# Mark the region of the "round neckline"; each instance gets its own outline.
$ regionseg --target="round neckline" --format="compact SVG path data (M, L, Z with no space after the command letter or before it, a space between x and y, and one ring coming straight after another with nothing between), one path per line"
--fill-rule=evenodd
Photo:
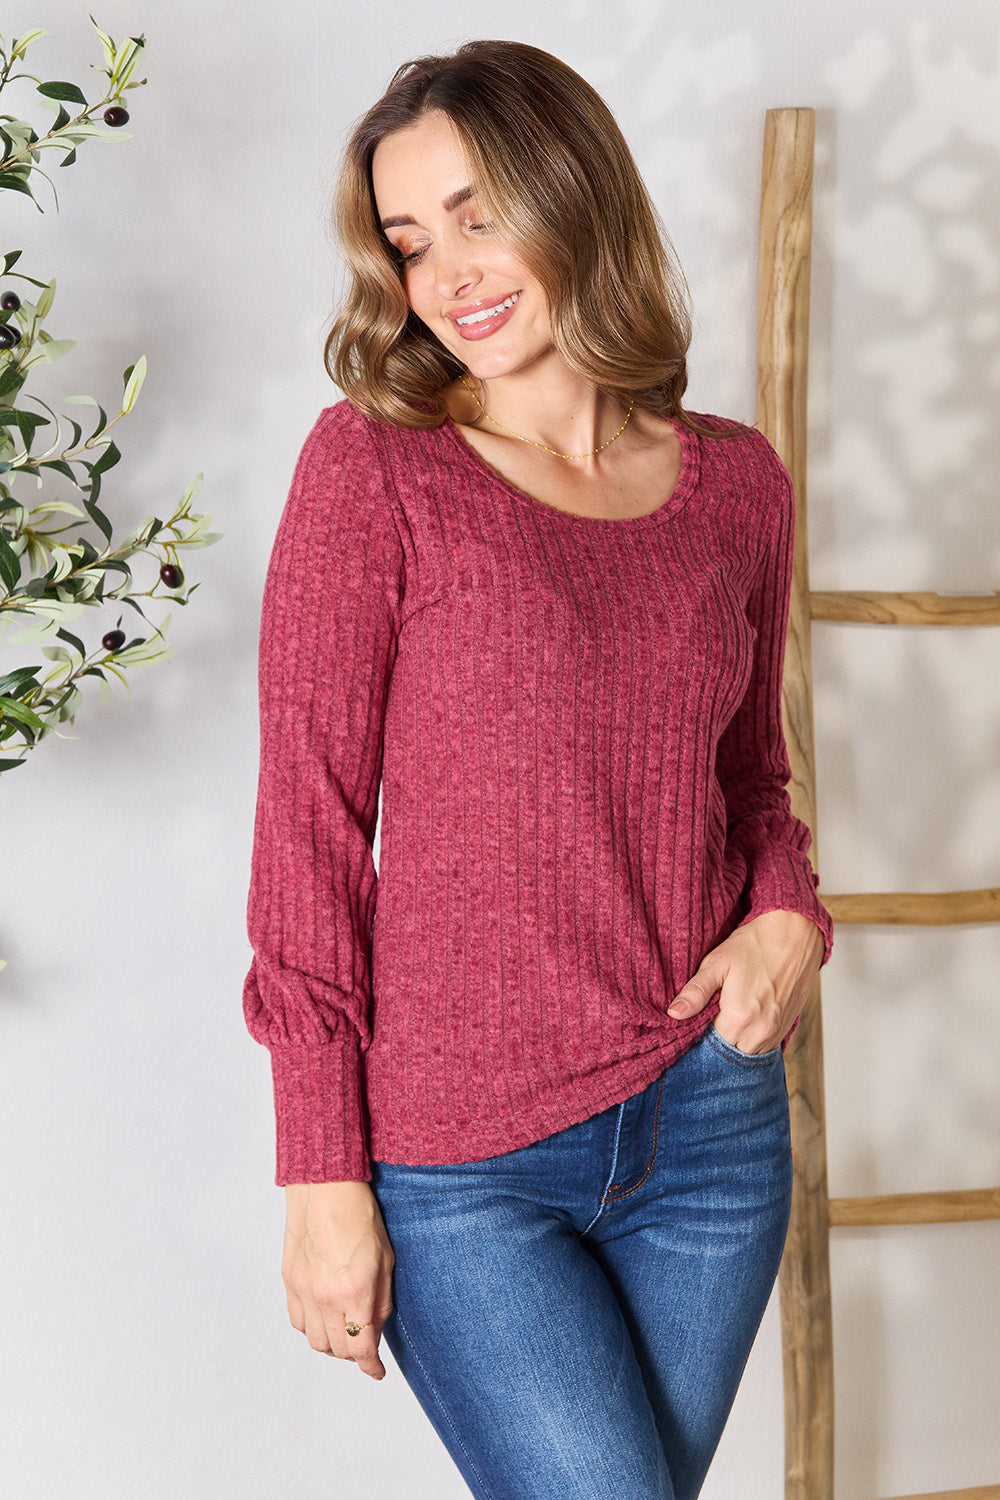
M557 524L579 524L593 528L640 527L658 524L673 514L690 496L699 480L700 452L698 435L672 417L662 416L662 420L670 422L681 442L681 467L676 483L667 498L654 510L637 516L611 517L596 517L565 510L542 501L516 486L491 465L465 440L450 413L446 413L443 427L450 432L454 442L465 456L469 465L487 476L510 496L535 511L552 517Z

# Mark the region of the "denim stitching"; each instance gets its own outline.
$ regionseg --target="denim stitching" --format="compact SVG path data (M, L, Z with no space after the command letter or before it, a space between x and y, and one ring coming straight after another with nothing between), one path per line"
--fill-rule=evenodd
M772 1061L780 1050L780 1046L762 1054L741 1054L736 1048L728 1049L719 1046L713 1033L709 1031L706 1035L707 1040L717 1054L731 1061L740 1067L761 1067Z
M397 1323L449 1427L454 1434L456 1440L465 1455L470 1467L480 1485L484 1500L492 1500L490 1493L459 1434L441 1397L420 1357L418 1352L411 1339L397 1307L396 1314Z
M581 1233L585 1234L589 1232L603 1211L617 1166L621 1129L627 1100L621 1103L618 1108L618 1114L612 1154L612 1161L608 1181L602 1193L598 1209L594 1216Z
M665 1078L665 1074L661 1074L657 1091L653 1128L653 1140L650 1154L644 1174L632 1187L620 1192L615 1191L621 1184L612 1184L608 1191L609 1198L612 1194L617 1199L622 1199L639 1189L647 1180L653 1168L657 1150L661 1102Z

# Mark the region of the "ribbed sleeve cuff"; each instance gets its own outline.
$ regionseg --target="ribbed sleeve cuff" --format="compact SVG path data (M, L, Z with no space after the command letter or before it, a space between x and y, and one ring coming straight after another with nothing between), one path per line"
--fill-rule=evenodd
M276 1184L357 1180L371 1180L372 1173L367 1145L359 1047L338 1038L326 1044L275 1046L270 1050L276 1125Z
M760 850L754 859L749 891L750 907L740 926L770 910L789 910L799 912L808 917L819 928L824 940L824 954L821 965L825 966L831 955L833 943L833 919L818 897L818 880L807 853L787 846L771 845L765 854Z

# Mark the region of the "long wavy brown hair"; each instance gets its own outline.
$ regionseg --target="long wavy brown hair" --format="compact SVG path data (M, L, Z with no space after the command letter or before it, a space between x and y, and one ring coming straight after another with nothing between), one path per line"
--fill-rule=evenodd
M567 64L535 46L508 40L471 40L448 56L422 56L399 66L382 97L356 122L347 144L335 190L334 224L348 269L348 291L325 342L324 361L329 374L355 406L377 420L408 428L437 428L447 415L444 391L467 368L414 313L405 298L399 254L380 227L371 174L373 153L382 139L438 109L448 116L463 142L478 202L546 292L554 346L571 368L620 400L669 417L706 436L736 435L746 429L741 423L722 431L699 426L682 407L691 332L688 288L671 242L616 121L599 94Z

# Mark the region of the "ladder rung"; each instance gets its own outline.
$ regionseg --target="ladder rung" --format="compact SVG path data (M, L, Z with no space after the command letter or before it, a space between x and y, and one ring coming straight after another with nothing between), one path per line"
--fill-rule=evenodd
M889 892L885 893L831 894L820 893L820 898L829 910L835 923L862 924L946 925L1000 921L1000 886L975 890L932 893Z
M893 1497L893 1500L1000 1500L1000 1485L988 1485L958 1490L940 1491L901 1497Z
M883 624L968 626L1000 624L1000 590L990 594L946 594L927 592L853 591L810 591L810 616L814 619Z
M833 1198L829 1200L829 1222L831 1226L861 1226L972 1222L1000 1219L1000 1188L983 1189L864 1197Z

